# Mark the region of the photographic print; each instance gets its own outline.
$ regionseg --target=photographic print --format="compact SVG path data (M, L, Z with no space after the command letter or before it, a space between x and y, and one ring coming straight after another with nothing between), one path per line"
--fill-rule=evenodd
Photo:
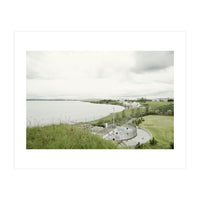
M174 51L26 51L26 82L27 86L26 93L26 149L135 149L174 149Z

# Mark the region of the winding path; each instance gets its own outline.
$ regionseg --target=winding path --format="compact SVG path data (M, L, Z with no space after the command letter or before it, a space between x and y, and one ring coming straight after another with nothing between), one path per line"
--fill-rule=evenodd
M137 127L137 136L131 139L127 140L125 140L119 143L119 146L124 147L130 147L134 149L135 147L138 143L143 144L149 141L152 137L152 133L148 130L141 127ZM105 129L106 128L99 127L96 127L92 128L92 130L93 134L97 134L101 136L102 137L106 134ZM132 119L128 121L124 124L121 126L126 127L127 127L131 129L133 127L132 123L133 117Z
M136 148L135 147L138 143L139 142L141 144L143 144L149 141L152 137L152 133L148 130L141 127L137 127L137 136L132 139L125 141L124 141L118 145L121 146L127 146L132 148ZM130 120L122 126L127 126L129 123L129 127L133 119Z
M118 145L123 146L127 146L132 148L136 148L135 147L139 141L141 145L142 144L143 144L150 140L152 138L152 134L147 130L140 127L137 127L137 136L135 138L125 141L124 141L120 144Z

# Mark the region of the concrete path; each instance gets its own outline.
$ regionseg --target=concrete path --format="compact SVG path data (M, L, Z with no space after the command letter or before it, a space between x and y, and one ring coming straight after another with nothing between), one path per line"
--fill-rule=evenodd
M124 147L128 147L135 148L136 144L137 145L139 141L141 145L149 141L152 137L152 135L150 131L146 129L139 127L137 127L137 136L131 139L122 141L119 145L119 146ZM101 136L102 138L106 133L106 129L101 127L92 127L91 130L93 134L97 134ZM135 118L133 118L127 122L121 126L125 127L132 128L133 128L132 121Z
M127 146L132 148L136 148L135 147L139 141L141 145L142 144L143 144L150 140L152 137L152 133L151 135L150 131L147 130L139 127L137 127L137 136L134 138L127 141L124 141L120 144L118 145L123 147L124 145L125 147Z

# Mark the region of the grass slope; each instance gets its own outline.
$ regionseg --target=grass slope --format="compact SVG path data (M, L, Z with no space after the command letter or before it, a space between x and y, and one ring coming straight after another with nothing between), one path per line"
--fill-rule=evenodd
M158 143L154 145L150 145L150 143L149 142L145 143L143 148L146 149L170 149L170 142L174 142L174 117L172 116L164 116L150 115L144 117L145 120L140 126L147 129L152 133L156 140L158 140Z
M49 125L41 127L27 127L26 148L29 149L116 149L118 148L117 144L107 140L102 139L100 136L92 134L86 130L82 129L79 129L71 125L65 124L61 124L57 125Z
M170 102L155 102L149 101L151 102L141 103L143 105L148 104L148 106L149 106L153 109L157 108L157 107L173 104Z
M139 116L139 114L145 114L145 110L140 108L132 108L134 109L130 109L124 110L120 112L115 113L114 116L115 122L117 125L121 125L125 123L129 120L135 117ZM113 114L111 114L107 116L100 119L98 119L87 123L89 123L95 125L97 125L97 127L99 123L102 124L106 123L111 124L113 123Z

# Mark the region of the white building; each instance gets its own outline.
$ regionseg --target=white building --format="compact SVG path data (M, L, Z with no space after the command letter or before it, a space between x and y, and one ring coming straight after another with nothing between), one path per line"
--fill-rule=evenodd
M167 102L169 98L158 98L156 99L151 100L154 102Z

